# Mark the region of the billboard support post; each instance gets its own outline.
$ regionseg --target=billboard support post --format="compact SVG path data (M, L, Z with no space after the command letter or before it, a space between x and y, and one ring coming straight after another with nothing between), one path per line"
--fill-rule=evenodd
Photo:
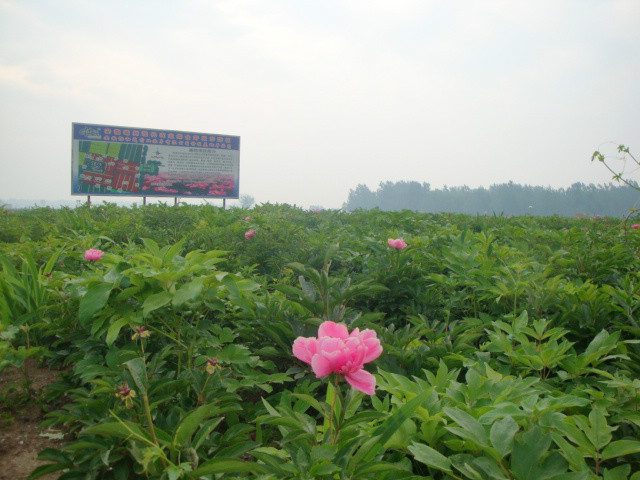
M226 198L223 198L223 210L226 210Z
M143 196L143 205L147 205L146 204L147 197L145 196Z
M87 203L89 209L91 205L91 199L90 195L87 195Z

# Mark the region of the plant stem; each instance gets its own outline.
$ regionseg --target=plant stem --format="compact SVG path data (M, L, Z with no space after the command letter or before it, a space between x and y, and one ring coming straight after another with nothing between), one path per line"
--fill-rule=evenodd
M160 448L155 433L155 431L151 414L150 407L147 394L145 391L143 394L143 402L148 423L150 432L152 439L153 443ZM161 461L164 467L166 468L167 464L164 458L160 457Z
M201 391L198 397L198 404L204 404L205 398L205 393L208 382L212 375L208 375L203 386Z
M331 444L333 446L335 441L333 435L334 434L333 430L333 413L336 407L336 398L338 395L338 391L335 385L334 387L333 394L333 399L331 402L331 410L329 410L329 436ZM331 380L333 380L333 377L330 381L330 385L332 384Z

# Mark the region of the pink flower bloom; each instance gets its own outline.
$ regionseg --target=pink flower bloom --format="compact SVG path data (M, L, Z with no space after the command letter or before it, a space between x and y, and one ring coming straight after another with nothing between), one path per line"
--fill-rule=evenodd
M634 224L630 227L633 229L637 229L640 228L640 224Z
M407 243L402 239L401 238L395 239L391 239L391 237L388 241L389 246L390 246L399 250L407 247Z
M84 255L86 260L91 261L96 261L100 259L103 256L104 252L100 250L96 249L89 249L87 250L86 250Z
M348 383L357 390L369 395L374 395L376 383L375 378L371 373L364 370L364 364L375 360L383 351L375 332L369 329L360 332L358 328L349 333L346 325L326 321L319 326L318 337L298 337L294 342L292 348L294 356L305 363L310 364L315 375L319 378L335 373L343 375Z
M251 229L245 233L245 239L247 239L247 240L257 235L256 231L252 229Z
M252 218L248 216L243 219L246 221L250 221L251 219Z
M590 231L589 230L586 226L583 230L586 232Z
M596 220L597 219L601 218L601 216L599 215L595 215Z

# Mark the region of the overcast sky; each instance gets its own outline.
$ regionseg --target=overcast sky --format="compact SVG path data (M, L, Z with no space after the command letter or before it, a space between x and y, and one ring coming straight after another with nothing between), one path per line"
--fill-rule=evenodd
M606 142L624 143L637 153L640 149L640 0L455 0L269 0L99 1L95 0L0 0L0 198L70 199L71 123L75 122L194 131L241 136L240 193L254 196L257 203L267 202L339 208L359 183L375 189L381 181L417 180L436 187L465 185L476 187L511 181L522 184L566 187L575 182L606 183L612 178L602 165L590 163L591 153Z

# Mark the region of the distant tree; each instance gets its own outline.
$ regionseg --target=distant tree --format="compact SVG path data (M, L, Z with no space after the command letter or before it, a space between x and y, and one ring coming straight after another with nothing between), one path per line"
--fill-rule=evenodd
M360 184L354 189L350 190L348 199L345 205L349 210L364 209L371 209L377 207L376 195L366 185Z
M600 215L623 216L628 212L628 206L640 206L640 189L635 182L629 180L622 186L585 184L578 182L566 189L516 184L512 182L473 189L465 185L458 187L445 186L441 189L431 190L430 185L413 181L381 182L377 191L372 191L364 185L360 185L349 193L348 201L342 207L348 212L356 209L409 210L424 212L450 212L471 214L526 215L549 216L553 215L572 216L579 214L590 216Z
M250 195L244 194L239 196L239 201L240 205L242 208L249 209L254 205L255 201L254 197Z

